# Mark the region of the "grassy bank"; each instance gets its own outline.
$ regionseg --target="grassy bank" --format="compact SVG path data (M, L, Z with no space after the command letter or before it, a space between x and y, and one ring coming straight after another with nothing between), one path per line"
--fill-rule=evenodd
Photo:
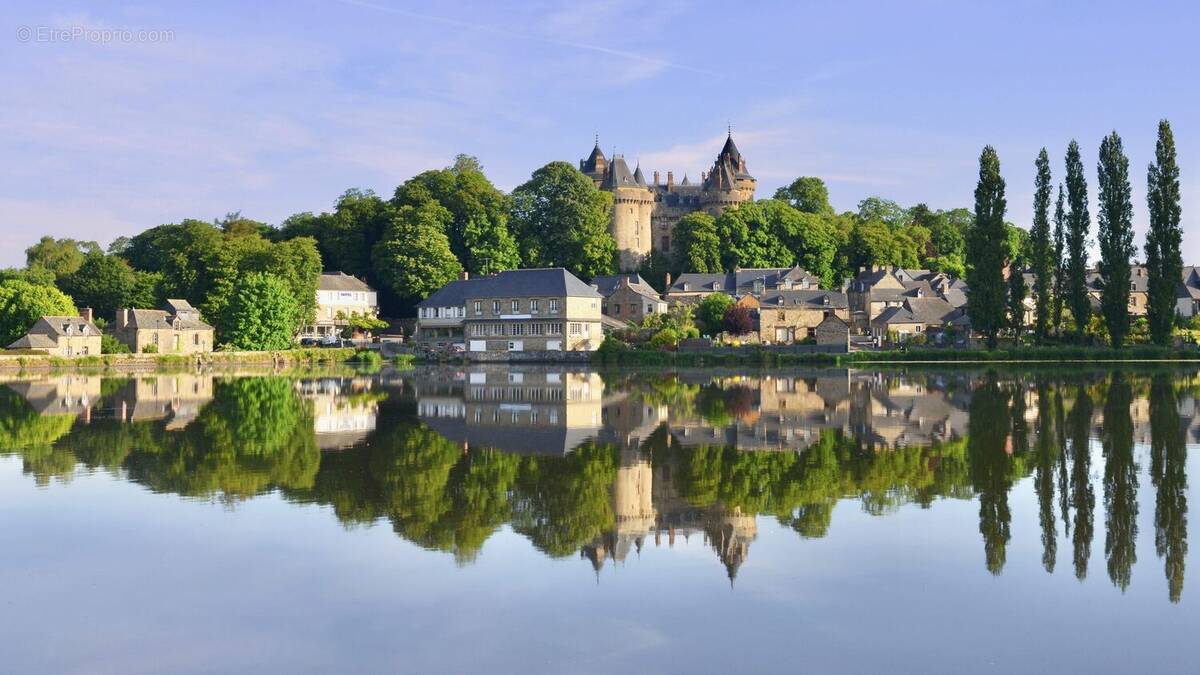
M844 354L816 353L790 353L755 347L733 347L701 352L677 352L643 349L598 350L592 362L598 365L701 367L718 366L774 366L819 365L844 366L859 364L914 363L977 363L1030 362L1035 363L1200 361L1200 352L1195 349L1175 349L1141 345L1118 350L1104 348L1071 346L1025 347L991 351L981 350L918 349L887 351L855 352Z
M262 352L217 352L187 355L179 354L112 354L71 357L62 357L38 354L9 355L0 353L0 371L79 370L91 370L121 372L140 372L201 367L265 366L271 367L351 362L357 350L347 349L299 349Z

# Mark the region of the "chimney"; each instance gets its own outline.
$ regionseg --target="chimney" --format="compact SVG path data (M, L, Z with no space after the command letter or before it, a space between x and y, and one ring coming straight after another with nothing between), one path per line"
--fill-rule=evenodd
M670 190L673 188L674 184L673 171L667 171L667 189Z
M665 276L665 287L669 289L671 287L672 281L672 277L671 275L668 271Z
M79 308L79 316L89 323L93 321L93 312L92 308L88 307Z
M459 275L459 280L468 280L469 278L469 272L465 270Z
M656 170L656 171L653 172L653 182L656 187L660 184L660 172Z
M124 328L128 325L129 317L129 308L121 308L118 309L114 318L115 322L117 328Z

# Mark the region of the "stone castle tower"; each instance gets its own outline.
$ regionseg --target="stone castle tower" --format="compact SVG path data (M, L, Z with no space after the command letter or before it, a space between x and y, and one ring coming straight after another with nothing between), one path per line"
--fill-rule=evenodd
M653 183L648 183L639 165L631 172L623 156L615 154L611 161L606 159L597 142L588 158L580 161L580 171L591 178L598 187L613 194L614 200L610 231L616 241L622 271L636 271L653 250L670 254L674 227L685 214L701 210L717 217L725 208L753 199L756 181L748 172L744 158L738 150L730 133L711 169L701 174L699 185L691 183L686 175L681 182L675 184L673 172L667 171L665 183L661 181L659 171L653 173Z

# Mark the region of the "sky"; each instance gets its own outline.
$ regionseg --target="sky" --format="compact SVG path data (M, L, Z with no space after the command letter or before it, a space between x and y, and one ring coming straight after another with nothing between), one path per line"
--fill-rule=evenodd
M619 2L438 3L397 0L299 0L295 2L122 3L4 2L0 14L0 266L22 265L25 248L46 234L101 242L187 217L211 220L232 212L274 224L297 212L329 210L348 188L372 189L383 196L421 170L448 166L458 152L477 156L496 185L510 191L546 162L585 158L597 133L606 154L619 153L644 168L694 177L711 165L730 127L764 198L799 175L823 177L836 210L851 210L868 195L939 208L972 207L979 152L987 143L997 148L1008 187L1008 220L1027 228L1031 218L1035 157L1042 146L1050 151L1055 183L1062 179L1064 149L1073 137L1081 143L1095 210L1095 166L1100 140L1115 128L1124 140L1133 185L1135 242L1140 257L1146 223L1145 182L1159 119L1172 121L1182 170L1185 262L1200 264L1200 61L1195 48L1200 4L1140 2L759 2L747 3Z

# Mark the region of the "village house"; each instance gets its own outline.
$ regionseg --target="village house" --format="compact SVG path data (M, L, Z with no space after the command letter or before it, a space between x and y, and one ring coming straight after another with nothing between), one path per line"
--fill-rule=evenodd
M1176 305L1176 312L1185 319L1190 319L1200 313L1200 267L1192 266L1184 266L1182 270L1182 280L1177 290Z
M850 327L848 322L843 318L831 313L814 329L816 344L826 346L839 346L849 350L849 343Z
M628 273L595 277L591 284L603 298L601 305L602 313L610 318L629 323L639 323L648 315L665 313L668 307L666 302L660 298L658 293L638 273Z
M849 320L848 302L845 294L834 291L812 290L778 290L765 293L758 301L758 327L760 340L766 344L788 344L804 341L813 336L816 328L830 316L836 316L845 322Z
M785 290L815 290L819 288L820 279L796 265L790 268L739 269L728 273L683 273L672 284L669 278L666 299L671 305L680 302L697 302L712 293L721 292L736 297L748 295L760 296L768 291Z
M1128 303L1128 311L1131 317L1146 316L1148 309L1149 278L1147 268L1142 265L1132 265L1130 269L1130 291ZM1101 277L1097 270L1089 270L1086 281L1088 296L1094 309L1099 310L1103 292Z
M349 325L350 317L354 315L378 318L377 292L362 280L339 271L321 274L318 281L316 318L313 323L302 328L300 337L320 337L340 335Z
M873 320L889 308L901 307L908 298L940 298L956 308L966 307L968 289L965 282L942 273L932 272L928 270L912 270L896 267L884 267L874 266L869 269L865 268L847 285L847 294L853 327L864 332L873 326Z
M939 334L950 328L961 332L965 336L969 334L970 324L965 308L956 308L943 298L905 298L901 305L887 308L871 321L871 334L881 344L885 342L904 342L917 336L932 331Z
M561 267L504 271L490 276L452 281L418 305L417 342L430 347L452 347L457 344L472 354L527 352L594 351L603 341L601 303L603 297L595 290Z
M113 337L130 348L133 353L174 353L187 354L212 352L214 347L214 328L201 319L199 311L183 299L168 299L161 310L126 308L118 310L110 331Z
M91 309L84 309L84 316L43 316L28 330L26 334L8 346L8 349L35 350L54 356L67 357L93 355L101 355L101 332L91 321Z

